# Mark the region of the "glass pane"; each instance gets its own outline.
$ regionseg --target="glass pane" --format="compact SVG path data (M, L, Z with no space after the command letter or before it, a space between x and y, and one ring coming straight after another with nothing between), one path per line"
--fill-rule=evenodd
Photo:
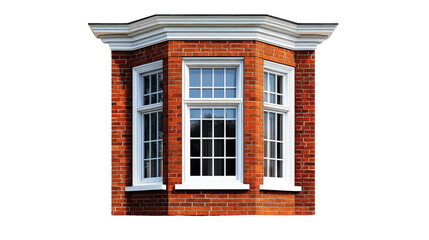
M264 177L267 177L269 175L267 174L268 172L267 159L264 159Z
M151 177L157 177L157 160L151 160Z
M214 118L224 118L224 109L214 109Z
M200 137L200 120L191 120L190 123L190 136L193 137Z
M191 174L189 175L194 176L200 176L200 159L191 159Z
M235 140L226 140L226 156L229 157L234 157L236 156L235 153L236 144L235 146Z
M226 98L235 98L236 96L236 89L234 88L232 89L226 89Z
M212 109L202 109L202 117L205 118L212 118Z
M191 98L200 98L200 89L190 89L189 96Z
M275 94L269 94L270 100L269 102L271 103L275 103L275 96L276 98Z
M277 114L277 140L281 141L282 139L283 141L283 115L281 114Z
M214 137L224 137L224 120L214 120Z
M268 83L267 85L268 78L267 80L268 76L268 73L264 72L264 90L267 91L268 91Z
M274 141L275 137L275 114L273 113L269 113L269 139L273 139Z
M158 141L158 157L162 157L163 153L162 155L163 151L163 145L162 141Z
M236 69L226 69L226 86L229 87L235 87L236 85Z
M264 112L264 139L268 139L268 113L266 112Z
M224 176L224 160L223 158L221 159L214 159L214 176Z
M144 143L144 157L145 159L149 159L150 157L149 158L150 154L149 143Z
M236 132L235 124L235 120L226 120L226 137L235 137L235 130Z
M283 77L281 76L277 76L277 93L282 93L283 91L282 92L283 88Z
M266 93L264 93L264 102L268 102L268 94Z
M163 102L163 93L161 92L162 93L158 93L158 102Z
M222 88L220 89L214 89L214 98L224 98L224 89Z
M275 160L270 160L269 173L269 177L275 177Z
M149 105L150 104L149 100L149 98L150 100L149 95L145 96L144 97L144 105Z
M214 140L214 156L217 157L223 157L224 155L224 140Z
M281 178L282 176L283 178L283 161L277 161L277 177Z
M271 158L275 158L275 142L269 142L269 149L270 153L269 157Z
M151 104L157 103L157 94L151 94Z
M212 69L202 69L202 86L205 87L212 87Z
M151 158L156 158L157 156L157 142L153 142L149 143L151 144Z
M193 140L189 141L191 142L191 157L199 157L200 155L200 140Z
M202 159L202 175L205 176L212 176L212 159Z
M203 131L202 136L205 137L212 137L212 121L210 120L203 120L202 131Z
M269 74L269 91L271 92L275 92L275 75L273 74Z
M279 159L283 159L283 144L281 143L277 143L277 158Z
M145 160L144 163L144 178L149 178L150 176L150 167L149 160Z
M202 89L202 98L212 98L212 89Z
M162 139L163 135L163 119L162 112L158 112L158 139Z
M198 118L198 120L201 116L200 115L200 109L190 109L190 117L193 118Z
M264 157L267 157L268 151L268 145L267 141L264 141Z
M234 109L226 109L226 118L235 118L236 116L236 110Z
M149 84L150 79L149 75L145 76L144 77L144 94L148 94L150 91L150 82Z
M156 74L152 74L151 77L151 91L152 93L157 92L157 76Z
M202 144L203 152L202 156L207 156L205 157L210 156L211 158L212 154L212 140L203 140Z
M192 87L200 87L200 69L189 69L189 77L190 81L189 86Z
M162 174L163 166L163 161L164 160L160 159L158 161L158 177L160 177L164 174Z
M283 96L279 95L277 97L277 104L283 105L281 104L283 104L282 97Z
M144 141L149 141L149 114L145 114L144 117Z
M226 176L235 176L235 159L226 159Z
M158 73L158 91L163 91L163 77L162 73Z
M151 113L151 140L156 140L157 138L157 113Z
M223 87L224 85L224 69L214 69L214 86L217 87Z

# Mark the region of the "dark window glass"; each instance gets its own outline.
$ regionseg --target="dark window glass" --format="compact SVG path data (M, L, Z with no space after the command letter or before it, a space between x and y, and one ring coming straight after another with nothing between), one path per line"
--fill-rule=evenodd
M212 176L212 159L202 159L202 175L205 176Z
M157 177L157 160L151 160L151 177Z
M283 80L282 76L277 76L277 93L282 93L283 87Z
M279 159L283 159L283 144L281 143L277 143L277 158Z
M281 114L277 114L277 140L283 140L283 115Z
M200 155L200 140L191 140L191 157L199 157Z
M200 176L200 159L191 159L191 176Z
M235 120L226 120L226 137L235 137L236 128L235 127Z
M214 140L214 156L217 157L223 157L224 155L224 140Z
M190 122L190 126L191 130L190 135L192 137L200 137L200 120L191 120Z
M203 140L202 144L203 146L203 152L202 150L203 156L210 156L211 158L212 154L212 140Z
M224 160L223 158L221 159L214 159L214 176L224 176Z
M156 158L157 156L157 142L153 141L155 142L151 142L151 158Z
M163 77L162 73L158 73L158 91L163 91Z
M144 178L149 178L150 176L150 167L149 160L145 160L144 163Z
M277 177L281 178L282 176L283 178L283 161L277 161Z
M151 91L152 93L157 92L157 76L156 74L152 74L151 77Z
M269 177L275 177L275 160L270 160L269 173Z
M156 140L157 138L157 113L151 113L151 140Z
M163 117L162 112L158 112L158 139L162 139L163 133Z
M229 157L235 157L235 150L236 146L235 144L235 140L226 140L226 156Z
M203 120L203 126L202 124L203 131L202 129L203 133L202 136L205 137L212 137L212 121L210 120Z
M145 159L149 159L150 158L150 154L149 143L144 143L144 157Z
M144 77L144 94L149 94L150 90L150 82L149 84L150 79L149 75L145 76Z
M235 174L235 159L226 159L226 176L234 176Z
M214 137L224 137L224 120L214 120Z
M149 114L145 114L144 117L144 141L149 141L149 122L150 124L149 119Z
M275 158L275 142L271 142L268 144L270 144L269 148L270 146L270 156L268 157L273 158Z
M268 175L268 170L267 159L264 159L264 177L267 177Z

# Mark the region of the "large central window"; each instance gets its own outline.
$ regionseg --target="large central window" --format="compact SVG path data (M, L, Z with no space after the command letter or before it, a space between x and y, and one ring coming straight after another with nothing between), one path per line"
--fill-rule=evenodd
M243 143L242 118L243 58L183 58L183 160L182 164L183 175L182 184L176 184L175 189L249 189L248 185L243 183Z

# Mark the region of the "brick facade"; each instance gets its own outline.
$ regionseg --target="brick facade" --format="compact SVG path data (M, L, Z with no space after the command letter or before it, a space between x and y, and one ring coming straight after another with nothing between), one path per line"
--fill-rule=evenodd
M112 51L112 215L224 215L287 214L306 215L315 213L315 61L314 51L293 51L256 41L168 41L134 51L124 52ZM182 57L202 57L244 57L244 91L243 95L244 121L244 183L250 185L250 190L175 190L173 185L182 183ZM263 184L263 114L264 109L263 96L263 60L267 60L295 67L295 181L297 186L302 186L302 191L297 193L290 192L259 190L259 185ZM125 186L131 186L132 182L132 67L163 59L164 91L163 107L164 117L164 143L163 180L167 187L166 191L125 192Z

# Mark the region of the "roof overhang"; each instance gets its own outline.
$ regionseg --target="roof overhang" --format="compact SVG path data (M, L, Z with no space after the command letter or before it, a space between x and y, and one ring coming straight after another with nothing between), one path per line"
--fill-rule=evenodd
M154 15L139 20L128 23L88 23L91 29L96 37L101 39L105 43L109 44L112 51L132 51L162 42L170 40L254 40L293 50L315 50L317 45L328 39L338 25L337 23L297 23L268 15Z

